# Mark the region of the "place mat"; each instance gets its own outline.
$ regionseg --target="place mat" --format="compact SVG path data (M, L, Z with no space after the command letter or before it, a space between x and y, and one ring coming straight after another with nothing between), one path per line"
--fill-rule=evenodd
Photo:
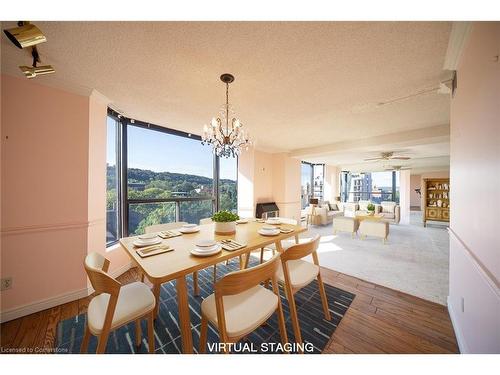
M223 249L229 251L233 251L241 249L247 246L247 244L234 242L235 241L231 241L229 242L220 242L221 245Z
M144 258L164 253L169 252L175 250L167 245L158 245L150 247L137 249L136 252L141 258Z
M159 237L163 239L173 238L174 237L181 236L182 234L181 232L177 231L163 231L158 234Z

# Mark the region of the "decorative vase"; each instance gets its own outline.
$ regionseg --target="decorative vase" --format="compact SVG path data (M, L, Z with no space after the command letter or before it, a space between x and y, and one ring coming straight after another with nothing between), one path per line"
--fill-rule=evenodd
M232 234L236 232L236 223L237 222L234 221L230 222L215 222L215 234L220 234L224 235L228 234Z

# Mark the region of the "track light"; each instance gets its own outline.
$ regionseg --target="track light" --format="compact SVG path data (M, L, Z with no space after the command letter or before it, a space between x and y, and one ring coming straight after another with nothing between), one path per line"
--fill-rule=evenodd
M21 49L28 47L34 46L40 43L46 42L47 40L45 36L38 27L25 21L19 21L17 27L9 29L5 29L4 32L14 45Z
M44 75L48 74L55 73L55 69L51 65L37 66L37 63L41 62L40 59L37 48L33 45L32 50L33 64L31 67L27 66L18 66L21 70L28 79L34 78L39 75Z

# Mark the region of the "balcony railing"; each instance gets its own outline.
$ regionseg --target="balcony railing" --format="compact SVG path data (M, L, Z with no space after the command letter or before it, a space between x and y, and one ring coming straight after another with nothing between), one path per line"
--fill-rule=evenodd
M395 197L393 192L378 192L358 191L348 192L348 193L342 192L341 197L342 202L357 202L361 200L369 200L374 203L380 203L383 201L394 201L399 202L399 192L396 192Z

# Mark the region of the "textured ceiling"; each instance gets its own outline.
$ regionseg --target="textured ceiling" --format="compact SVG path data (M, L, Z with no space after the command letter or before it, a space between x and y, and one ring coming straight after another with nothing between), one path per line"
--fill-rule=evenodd
M220 73L229 72L236 76L230 95L238 116L256 140L258 148L273 151L285 151L449 123L449 96L430 93L382 106L376 104L410 95L439 84L451 26L449 22L118 22L35 22L46 35L48 42L39 46L43 63L52 64L56 69L55 75L37 78L35 82L77 91L96 89L113 101L112 106L137 119L199 134L203 124L216 114L224 100L224 86L219 80ZM29 53L16 48L2 35L2 72L21 77L18 65L30 64ZM13 22L2 22L2 28L13 26Z

